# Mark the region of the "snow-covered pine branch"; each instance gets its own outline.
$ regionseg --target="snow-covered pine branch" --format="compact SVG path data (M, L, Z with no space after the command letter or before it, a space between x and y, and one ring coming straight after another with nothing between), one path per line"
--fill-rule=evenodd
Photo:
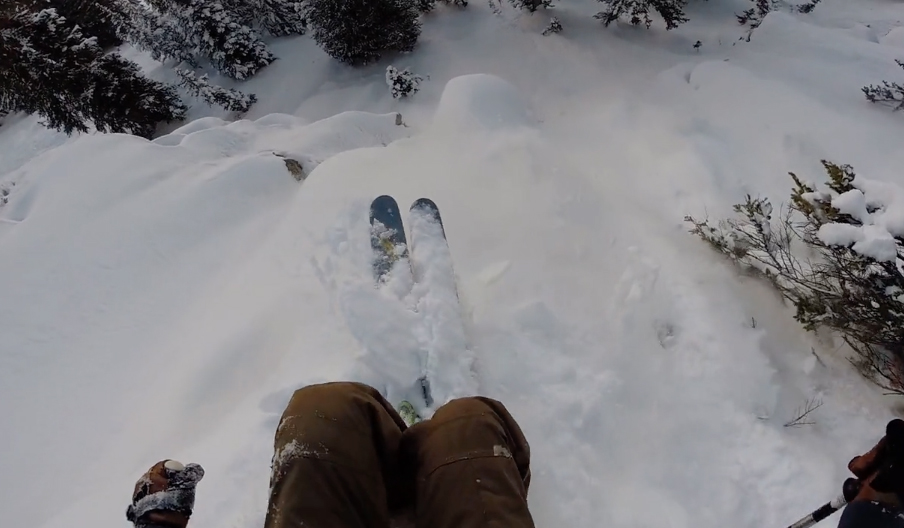
M552 0L509 0L515 9L523 9L532 13L536 11L541 7L546 8L552 7Z
M253 104L257 102L256 94L247 94L234 89L227 89L210 83L207 74L200 76L189 70L176 68L176 72L180 80L178 84L193 96L199 97L209 104L219 106L227 110L243 113L248 111Z
M598 0L607 6L604 10L593 17L601 20L607 26L625 16L629 17L631 24L636 25L644 24L649 30L653 21L651 15L652 11L658 12L665 21L667 29L673 29L689 20L683 12L688 0Z

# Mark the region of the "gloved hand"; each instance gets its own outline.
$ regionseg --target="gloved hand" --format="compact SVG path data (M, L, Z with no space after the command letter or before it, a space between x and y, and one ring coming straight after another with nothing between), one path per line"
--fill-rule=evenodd
M185 528L191 515L194 503L196 483L204 477L204 469L199 465L190 463L186 466L175 460L163 460L151 467L136 483L131 504L126 511L126 518L137 526L157 526L177 528Z
M893 506L901 506L904 495L904 421L896 419L889 422L886 429L886 434L873 449L863 455L854 458L849 462L848 467L852 473L860 479L861 488L853 501L873 501Z

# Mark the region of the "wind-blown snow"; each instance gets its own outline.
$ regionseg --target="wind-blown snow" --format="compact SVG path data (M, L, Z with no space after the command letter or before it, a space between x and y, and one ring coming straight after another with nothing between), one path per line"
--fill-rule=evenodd
M426 366L439 400L476 391L503 401L521 424L532 446L534 476L529 501L538 526L748 528L787 525L838 493L849 458L872 445L891 416L890 403L853 372L834 344L803 333L768 287L741 277L685 230L683 214L722 216L747 193L783 200L790 191L789 170L810 181L822 178L821 157L852 165L877 183L856 182L870 205L881 181L901 186L900 117L863 101L859 86L894 76L899 49L851 29L868 23L878 36L892 34L897 6L869 2L869 10L837 0L824 0L811 17L770 14L748 44L732 18L747 2L691 4L690 23L672 32L600 25L590 17L598 2L577 0L555 8L565 31L542 38L549 15L515 13L506 5L501 17L475 1L465 10L441 6L427 18L419 49L392 62L430 76L410 101L393 101L384 88L385 63L354 71L331 62L307 37L279 40L272 46L280 59L242 87L261 98L246 120L228 123L195 108L197 120L151 142L117 134L64 139L18 118L0 128L0 186L11 192L0 212L0 392L0 458L4 519L17 526L121 525L135 478L164 457L205 466L190 527L255 528L264 522L274 427L292 390L305 383L350 378L372 383L394 400L405 396ZM426 289L399 273L382 289L374 289L368 257L368 203L379 194L392 194L404 207L423 195L435 199L443 214L463 317L453 308L452 285L438 277ZM784 427L808 397L823 400L809 427ZM899 234L904 222L896 205L871 224ZM299 161L307 177L298 183L277 154Z

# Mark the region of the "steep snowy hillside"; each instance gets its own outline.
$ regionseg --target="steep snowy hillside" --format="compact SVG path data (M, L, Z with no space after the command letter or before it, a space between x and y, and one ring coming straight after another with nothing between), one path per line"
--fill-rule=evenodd
M373 289L368 260L368 203L379 194L392 194L403 206L428 195L441 207L458 278L480 393L505 401L531 441L534 474L530 502L538 526L748 528L786 525L838 493L849 459L875 442L895 404L852 371L837 346L802 333L773 291L737 273L685 230L684 214L722 216L748 192L782 201L790 190L789 170L818 181L820 157L850 164L871 178L902 183L904 117L863 101L860 85L902 79L893 59L904 59L902 4L825 0L812 15L770 14L748 43L733 16L747 1L692 3L689 23L672 32L598 24L596 2L564 0L554 9L566 31L542 37L549 14L494 13L481 1L463 11L442 6L428 16L418 50L361 70L339 66L304 36L272 43L279 60L242 86L261 100L244 121L228 123L196 106L197 120L152 141L121 135L89 135L68 139L40 128L32 118L14 118L0 129L0 187L10 192L0 211L0 418L0 469L4 526L121 526L135 478L164 456L203 464L208 473L199 488L192 528L259 528L264 520L273 430L290 392L302 384L337 379L365 380L392 394L411 382L411 356L424 347L441 354L447 367L437 374L438 399L474 391L452 321ZM382 74L389 63L429 76L422 91L408 101L391 100ZM808 427L783 427L800 405L815 397L823 402ZM307 177L297 182L276 153L301 161ZM145 57L142 63L161 79L169 73Z

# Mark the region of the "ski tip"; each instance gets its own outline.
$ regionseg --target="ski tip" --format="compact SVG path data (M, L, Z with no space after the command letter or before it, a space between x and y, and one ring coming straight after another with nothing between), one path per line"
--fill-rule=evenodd
M370 215L372 221L377 211L383 212L387 212L392 216L396 216L399 208L397 202L392 196L386 195L381 195L373 200L370 207L371 214Z
M413 203L410 208L411 210L418 209L428 209L438 211L438 207L434 201L428 198L423 197L416 200Z

